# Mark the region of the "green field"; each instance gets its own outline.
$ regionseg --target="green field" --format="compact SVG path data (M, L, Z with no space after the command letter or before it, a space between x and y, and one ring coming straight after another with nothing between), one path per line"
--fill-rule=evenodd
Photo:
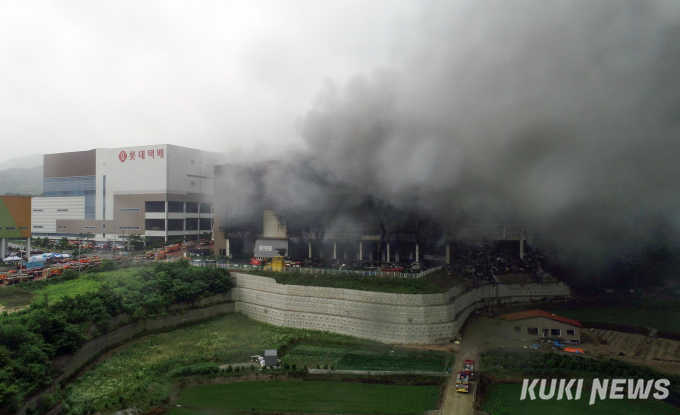
M249 411L275 411L312 413L373 414L421 414L425 411L436 409L439 397L439 386L413 386L336 382L300 381L275 381L269 382L259 381L255 382L203 386L185 389L177 403L191 407L173 409L168 415L182 415L212 413L216 410Z
M584 390L581 399L568 401L564 400L557 401L556 398L547 401L538 399L532 401L528 399L520 400L522 385L516 384L498 384L490 386L485 395L482 404L481 410L492 415L547 415L570 415L574 414L589 415L616 415L623 414L648 415L680 414L680 410L662 402L653 399L641 400L597 400L593 405L589 405L589 392Z
M283 363L295 364L299 367L307 366L313 369L317 365L323 366L326 365L330 366L336 363L347 351L346 349L338 348L324 347L304 345L300 345L292 349L281 359Z
M580 321L593 321L655 328L659 330L680 333L680 311L660 310L653 310L634 308L586 308L575 310L555 310L550 312Z
M84 294L88 292L96 292L101 287L102 282L94 279L88 275L84 275L79 278L74 280L64 281L58 284L51 284L36 290L34 292L36 296L42 296L47 295L50 302L53 302L65 297L74 297L80 294Z
M447 354L439 352L419 352L395 351L379 353L373 352L353 351L343 355L336 365L336 369L343 370L380 370L419 371L443 372L446 368Z
M67 401L77 414L92 410L107 413L134 405L144 409L157 405L167 399L172 388L172 380L167 375L172 369L205 362L215 362L219 364L246 362L251 355L262 354L265 349L277 349L284 352L296 345L312 346L316 350L346 350L361 349L383 351L388 350L389 346L332 333L274 326L252 320L241 314L236 313L169 332L151 335L116 352L109 358L93 368L67 388ZM321 358L306 357L311 362L324 362ZM286 362L285 356L281 361Z
M366 350L352 350L345 348L318 347L305 345L301 345L294 348L282 358L282 363L295 364L300 367L306 365L311 368L324 365L333 366L338 370L404 371L436 371L443 372L446 368L447 360L454 358L452 354L437 352L394 349L388 346L384 345Z
M381 277L329 274L317 274L290 272L250 271L251 274L270 277L275 279L277 283L289 285L297 285L326 287L405 294L423 294L442 293L463 282L463 278L448 275L443 271L438 271L423 277L413 279Z
M546 353L533 350L515 350L503 348L484 352L480 362L480 370L495 381L504 380L510 383L527 377L572 378L582 378L586 379L601 378L623 378L654 379L665 378L671 380L671 389L680 384L680 377L659 372L647 366L636 365L612 359L598 359L582 356L551 352Z

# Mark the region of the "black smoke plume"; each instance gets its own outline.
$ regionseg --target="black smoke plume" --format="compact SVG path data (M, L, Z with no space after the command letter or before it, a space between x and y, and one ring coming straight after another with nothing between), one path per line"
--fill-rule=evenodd
M298 217L327 226L339 218L357 228L392 210L415 212L438 221L444 227L467 222L509 222L526 224L570 261L588 264L587 270L620 267L620 258L662 249L673 262L680 214L680 7L677 2L482 1L478 2L424 2L419 17L405 28L393 62L368 74L359 74L342 84L328 79L319 92L310 110L297 122L310 154L285 158L262 177L262 192L285 216Z

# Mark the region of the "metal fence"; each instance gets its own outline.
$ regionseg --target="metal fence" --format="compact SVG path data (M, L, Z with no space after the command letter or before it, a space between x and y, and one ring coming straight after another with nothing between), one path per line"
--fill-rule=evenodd
M444 266L438 266L418 273L388 272L377 270L353 270L326 268L289 267L284 268L281 272L314 274L319 275L331 274L332 275L347 275L366 276L390 278L419 278L442 269ZM224 268L235 271L263 271L266 266L261 266L242 264L216 264L218 263L193 262L192 264L199 266L215 267Z

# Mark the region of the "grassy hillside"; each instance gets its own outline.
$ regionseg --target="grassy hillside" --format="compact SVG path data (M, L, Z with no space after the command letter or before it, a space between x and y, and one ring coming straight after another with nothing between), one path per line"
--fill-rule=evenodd
M420 278L393 278L385 277L327 274L319 274L288 272L256 271L251 271L250 274L274 278L278 284L326 287L405 294L430 294L447 292L452 287L464 282L462 278L454 276L448 276L445 271L439 271Z

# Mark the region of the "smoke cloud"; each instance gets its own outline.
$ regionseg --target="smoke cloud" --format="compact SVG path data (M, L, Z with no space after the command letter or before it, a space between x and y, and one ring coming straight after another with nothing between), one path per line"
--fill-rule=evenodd
M575 1L465 2L425 2L417 20L405 26L394 62L343 82L326 80L308 112L298 119L298 127L310 153L286 158L263 177L263 193L284 212L306 213L314 220L332 221L338 215L378 205L419 212L446 225L462 222L524 222L572 255L587 253L604 264L608 256L661 239L672 244L680 219L680 41L680 7L677 2ZM311 212L323 212L323 219Z

